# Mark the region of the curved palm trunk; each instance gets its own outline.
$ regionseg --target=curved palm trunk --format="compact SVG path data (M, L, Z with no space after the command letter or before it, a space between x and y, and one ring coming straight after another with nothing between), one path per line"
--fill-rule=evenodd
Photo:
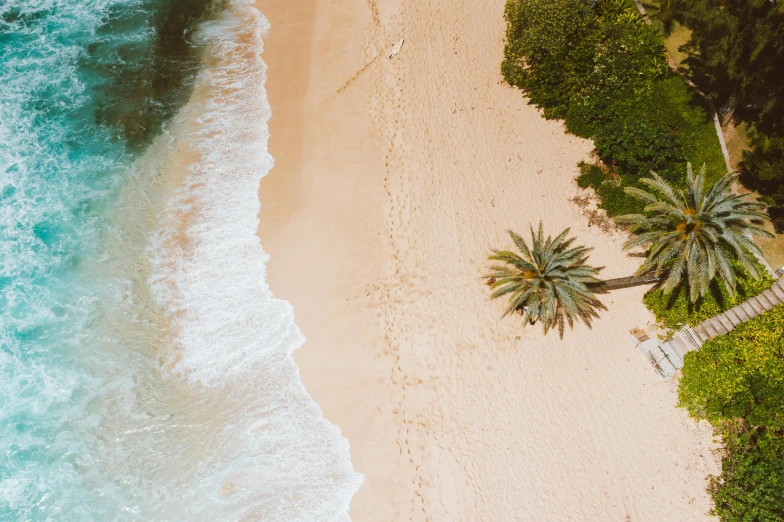
M601 292L655 283L665 278L667 274L662 274L657 277L653 271L642 275L611 279L594 283L589 283L588 285L594 292Z

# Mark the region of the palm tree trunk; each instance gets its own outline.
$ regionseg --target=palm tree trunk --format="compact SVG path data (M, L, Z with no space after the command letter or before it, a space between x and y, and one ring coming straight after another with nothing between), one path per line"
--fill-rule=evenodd
M589 284L588 286L593 290L597 292L601 292L631 287L656 283L665 277L665 273L657 277L655 272L650 272L643 275L612 279Z

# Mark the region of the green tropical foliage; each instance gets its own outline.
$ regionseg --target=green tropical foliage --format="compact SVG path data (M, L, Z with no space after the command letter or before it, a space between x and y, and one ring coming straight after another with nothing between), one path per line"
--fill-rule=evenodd
M708 293L703 297L694 302L689 299L689 290L683 283L669 293L665 293L661 288L654 288L645 294L644 301L646 307L654 313L658 324L670 329L677 329L684 325L694 326L705 320L729 309L754 296L758 295L771 286L773 280L763 267L757 267L761 275L761 279L754 279L740 264L733 262L737 278L736 294L734 296L729 293L724 285L715 280L710 285Z
M780 433L774 433L763 428L750 428L739 422L724 424L721 431L723 442L721 475L710 477L710 485L708 489L713 498L715 506L712 512L724 522L779 522L784 520L784 443L784 436Z
M554 239L549 235L545 238L541 221L537 233L531 226L531 247L519 236L510 230L509 233L519 252L505 251L495 251L489 260L503 263L491 267L491 272L486 276L489 286L493 289L492 298L509 296L509 305L504 316L517 312L523 313L525 322L542 321L545 333L557 326L562 337L566 322L572 328L575 320L581 320L590 327L592 318L598 317L598 310L606 309L586 285L600 282L596 277L601 269L586 265L587 254L591 249L581 246L571 246L575 238L567 238L570 229L565 230Z
M764 206L744 194L733 194L731 188L736 176L728 174L705 190L705 167L695 176L689 163L687 167L686 190L677 190L655 173L639 181L649 190L632 187L625 188L626 193L646 203L644 213L619 216L616 221L629 226L630 231L638 235L624 244L626 250L645 245L648 249L648 256L640 268L640 273L655 271L657 275L668 272L662 290L668 294L682 282L687 284L691 303L708 294L710 284L717 276L731 296L736 294L737 274L733 261L739 264L757 280L761 277L753 255L763 255L751 239L751 234L772 237L761 225L769 218L763 211Z
M624 193L623 187L636 186L639 178L654 170L667 180L679 182L684 162L707 163L710 172L721 172L725 163L707 105L681 77L669 71L662 36L655 27L648 26L639 14L632 0L508 0L506 6L507 36L502 72L507 81L523 90L531 103L540 107L547 118L563 118L569 132L593 140L599 157L610 170L608 179L598 176L583 176L583 180L603 197L601 205L610 214L632 212L638 202Z
M728 335L718 337L705 343L700 350L687 354L679 391L680 402L691 414L708 420L715 424L728 420L743 419L750 426L763 426L780 431L784 430L784 330L784 306L778 306L772 310L739 326Z
M694 81L721 106L731 110L736 105L735 117L750 124L752 137L751 150L744 152L740 168L744 185L771 198L770 212L777 230L784 230L784 128L784 20L784 8L781 1L763 0L670 0L666 18L676 20L691 29L691 39L685 50L689 51L688 66Z
M765 314L739 326L727 335L706 342L700 350L687 353L679 388L679 402L696 418L710 420L722 436L724 444L722 451L722 469L720 475L712 478L709 489L715 502L714 513L726 522L764 521L769 522L784 520L784 409L784 306L779 306Z
M569 59L574 52L577 42L585 40L593 30L592 23L593 12L588 4L581 0L557 0L553 2L539 0L513 1L506 3L505 14L508 23L505 59L500 69L508 82L527 91L531 98L531 102L543 108L546 116L552 118L563 117L569 102L569 78L574 75L573 69L580 64Z

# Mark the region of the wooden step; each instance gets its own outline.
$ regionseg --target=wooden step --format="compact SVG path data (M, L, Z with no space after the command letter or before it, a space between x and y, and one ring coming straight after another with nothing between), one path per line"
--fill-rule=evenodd
M722 324L722 325L726 330L727 334L728 333L733 330L735 326L725 313L722 313L714 317Z
M737 326L744 321L736 314L734 307L724 312L724 316L732 323L733 328Z
M759 316L759 312L747 301L740 304L739 307L742 308L749 318L750 319L752 319Z
M713 339L719 336L720 334L708 319L699 325L706 331L708 335L708 339Z
M782 302L774 292L770 288L766 290L760 295L762 295L775 306L779 305Z
M780 302L784 302L784 289L781 288L778 284L774 283L770 288L771 291L776 295Z
M726 331L725 333L729 333L736 327L727 317L727 316L722 313L714 317Z
M723 323L719 320L717 316L715 316L708 319L708 321L721 336L731 331L725 327Z
M764 306L757 299L753 297L745 302L746 303L753 308L756 313L756 316L762 315L766 310Z
M745 322L751 319L747 314L743 307L739 305L731 309L732 312L739 318L741 322Z
M700 324L692 328L692 330L697 337L700 344L704 344L710 338L708 334L705 330L702 324Z
M764 294L760 294L753 299L755 299L762 305L766 312L767 311L768 311L775 307L775 304L769 301L765 295Z

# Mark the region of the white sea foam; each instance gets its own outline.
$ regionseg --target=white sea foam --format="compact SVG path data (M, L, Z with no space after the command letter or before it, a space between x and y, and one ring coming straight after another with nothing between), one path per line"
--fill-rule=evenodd
M289 302L274 298L265 280L267 256L257 236L260 180L274 165L267 149L270 109L264 87L266 68L261 56L263 34L269 22L246 1L233 1L221 19L203 25L197 36L206 46L205 66L198 80L196 95L183 115L193 120L176 123L197 158L166 204L147 250L154 266L150 282L155 300L166 309L172 324L174 346L163 367L181 378L187 378L196 390L222 397L220 403L234 412L221 411L221 430L202 443L213 457L199 464L192 497L179 498L179 506L205 506L202 494L206 480L210 497L241 519L277 521L347 520L348 505L362 478L351 467L347 440L328 422L302 386L291 352L304 343ZM192 508L182 507L181 515Z

